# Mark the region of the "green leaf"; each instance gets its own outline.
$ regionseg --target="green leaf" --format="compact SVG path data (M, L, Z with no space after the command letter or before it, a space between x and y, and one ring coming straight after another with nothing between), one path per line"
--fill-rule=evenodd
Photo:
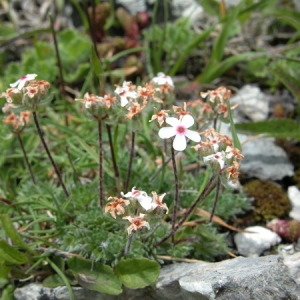
M91 48L92 44L90 38L85 34L77 30L71 29L67 29L62 31L58 34L58 40L60 53L62 62L66 70L75 70L79 63L88 61L90 56Z
M119 295L122 291L122 287L121 283L114 273L112 269L108 266L97 262L93 262L89 260L74 257L66 261L71 271L73 271L79 284L83 287L88 289L97 291L113 295Z
M54 288L60 286L64 286L65 284L64 282L58 274L54 274L49 276L43 280L43 286L50 288Z
M15 299L13 294L14 292L14 287L13 285L9 285L2 290L2 294L0 300L13 300Z
M300 124L294 120L288 119L273 119L269 120L251 123L245 123L235 124L236 129L240 132L245 133L260 134L264 133L268 136L278 138L292 138L300 141Z
M197 36L196 38L189 43L176 61L172 68L168 73L169 75L174 76L180 68L186 59L190 54L200 43L206 39L213 30L216 27L214 26L210 26L210 27Z
M133 289L142 288L150 285L156 281L159 275L160 267L158 263L147 259L142 258L140 259L128 259L121 261L116 265L115 270L116 275L117 275L122 283L127 287Z
M277 66L272 66L268 68L270 72L282 82L285 86L293 95L299 102L300 100L300 88L299 86L300 82L299 78L297 78L290 74L285 68L279 65Z
M3 240L0 240L0 259L12 264L23 264L27 262L28 260L27 256L8 244Z
M261 53L251 52L247 52L245 53L241 53L234 56L231 56L219 62L214 62L216 61L210 60L209 62L202 71L202 73L197 77L197 81L200 83L209 83L220 76L236 64L240 62L245 61L253 60L257 58L260 58L267 55L268 54Z
M91 58L92 66L93 70L95 74L99 75L103 72L103 68L101 59L99 58L98 57L96 52L94 48L92 48Z
M20 235L15 228L12 223L9 216L6 214L1 214L0 216L0 220L7 235L9 236L13 243L24 249L31 251L32 251L28 246L22 239Z

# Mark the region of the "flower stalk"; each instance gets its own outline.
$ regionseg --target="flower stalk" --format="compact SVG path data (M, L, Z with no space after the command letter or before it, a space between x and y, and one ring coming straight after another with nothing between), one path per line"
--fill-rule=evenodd
M99 154L98 152L99 158L98 170L99 174L98 178L99 182L98 184L99 188L99 203L101 208L105 207L104 206L104 198L103 179L103 146L102 127L102 120L101 118L97 118L98 132L98 140Z
M36 111L32 111L32 113L34 121L37 131L42 143L44 148L53 167L58 178L60 185L61 185L66 196L67 197L69 197L69 194L63 181L62 178L60 171L57 166L49 150L48 146L46 142L38 120Z
M128 190L129 185L130 181L131 174L133 161L135 146L135 133L133 130L131 133L131 146L129 162L128 167L127 173L127 177L125 185L125 190Z
M172 162L174 177L175 184L174 201L173 211L172 222L172 231L174 230L176 222L177 217L177 213L179 204L179 184L177 168L176 163L175 155L175 151L172 145L171 146L171 154ZM172 236L172 241L174 244L174 236Z
M16 136L21 148L25 161L25 163L30 174L31 179L34 184L36 184L36 182L35 177L30 164L29 161L24 145L23 141L20 135L20 133L16 133Z
M111 130L111 126L107 124L106 125L106 126L108 137L110 149L112 161L114 173L115 180L117 188L117 189L119 192L121 191L120 186L120 176L118 167L116 158L115 153L112 136Z
M217 175L215 173L210 179L206 186L199 196L195 201L192 206L189 207L185 212L182 218L177 224L171 231L168 235L167 235L160 241L155 245L158 246L159 246L171 237L175 236L174 235L187 219L191 214L198 204L210 194L213 190L215 188L216 184L215 180Z

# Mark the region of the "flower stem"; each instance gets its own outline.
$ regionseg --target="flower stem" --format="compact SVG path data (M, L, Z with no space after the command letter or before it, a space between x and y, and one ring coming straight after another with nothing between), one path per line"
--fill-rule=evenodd
M216 187L216 191L214 203L210 218L209 222L211 222L215 213L216 208L220 192L221 184L220 177L218 177L217 180Z
M171 143L171 154L172 162L174 177L175 184L174 203L172 221L172 230L173 232L175 227L177 216L177 212L179 204L179 183L177 169L175 155L175 151ZM172 241L174 244L174 234L172 237ZM172 142L173 144L173 141Z
M112 138L111 127L110 125L106 124L106 127L108 135L109 142L111 154L113 166L114 174L116 182L116 185L118 188L119 193L121 190L119 186L120 186L120 176L116 159L113 142Z
M124 251L124 256L126 256L130 253L131 247L133 240L134 234L130 234L127 240Z
M31 179L34 184L36 184L36 182L35 177L30 164L26 152L22 139L20 135L20 133L16 133L17 138L19 143L24 156L25 162L26 165L29 171Z
M44 138L43 133L42 131L38 120L36 111L34 111L32 112L35 125L40 138L44 148L53 167L58 178L60 185L61 185L66 196L67 197L69 197L69 194L62 179L61 174L50 152L46 142Z
M156 244L156 246L159 246L160 245L168 239L173 236L186 220L190 215L198 204L210 194L210 193L215 187L216 186L215 179L217 175L215 173L210 179L202 192L193 204L193 205L188 208L185 212L182 218L172 230L169 234Z
M102 129L102 120L101 118L97 118L98 130L98 138L99 156L99 201L100 207L104 207L104 199L103 180L103 148Z
M132 131L131 136L131 145L130 156L128 168L127 173L127 177L125 186L125 190L128 190L129 185L130 181L132 165L133 161L134 154L135 142L135 133L136 132Z

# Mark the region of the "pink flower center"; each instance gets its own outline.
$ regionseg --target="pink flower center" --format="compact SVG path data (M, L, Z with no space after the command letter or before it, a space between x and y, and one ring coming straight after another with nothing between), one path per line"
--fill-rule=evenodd
M135 190L131 193L134 195L141 193L140 192L140 190Z
M184 126L180 125L178 127L177 125L176 132L179 134L185 134L186 130L186 128Z
M22 80L22 81L27 79L27 76L24 76L19 79Z

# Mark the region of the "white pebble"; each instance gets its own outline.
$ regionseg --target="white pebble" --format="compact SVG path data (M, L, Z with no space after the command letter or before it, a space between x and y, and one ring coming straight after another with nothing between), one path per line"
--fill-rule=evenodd
M239 253L244 256L249 257L254 257L261 256L262 252L281 242L280 236L274 232L266 228L259 226L253 226L245 229L246 232L242 232L238 233L234 236L234 240Z
M291 203L292 207L292 209L289 214L290 217L300 222L300 190L295 186L290 186L288 189L288 197Z

